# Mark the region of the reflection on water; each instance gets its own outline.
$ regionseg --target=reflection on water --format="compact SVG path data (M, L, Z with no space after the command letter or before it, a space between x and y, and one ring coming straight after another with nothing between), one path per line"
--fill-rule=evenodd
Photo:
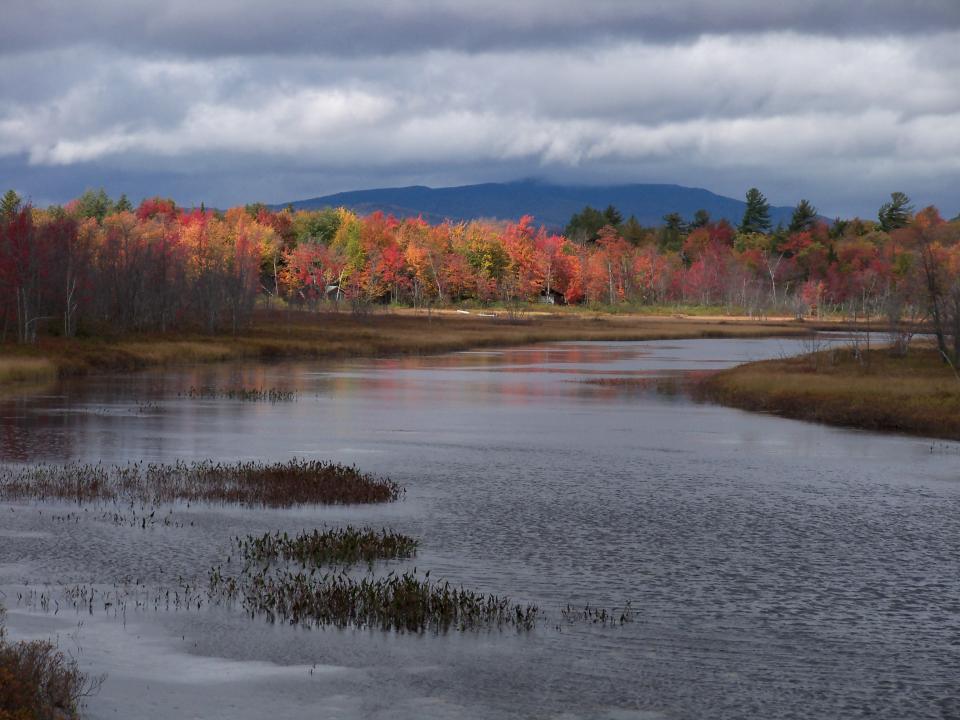
M180 508L186 527L129 528L97 521L57 522L54 509L30 504L0 506L0 583L18 636L56 635L83 648L82 663L111 677L90 708L92 716L303 717L572 717L595 718L953 717L960 691L960 445L828 428L690 402L676 387L684 374L799 351L790 340L699 340L644 343L562 344L421 358L207 367L93 378L64 385L50 395L0 401L0 452L7 461L32 462L323 457L391 476L409 489L406 500L393 506L269 511ZM306 631L253 621L227 609L188 613L128 612L125 623L103 612L45 614L20 606L13 599L23 586L75 582L164 584L177 575L199 579L228 552L232 535L278 529L290 531L349 522L388 526L423 539L416 565L469 587L539 603L554 615L566 603L612 605L632 599L639 621L621 628L544 626L528 637L505 633L415 637L355 631ZM185 398L190 387L281 387L299 391L296 402L274 404ZM641 381L625 386L579 382L613 377Z

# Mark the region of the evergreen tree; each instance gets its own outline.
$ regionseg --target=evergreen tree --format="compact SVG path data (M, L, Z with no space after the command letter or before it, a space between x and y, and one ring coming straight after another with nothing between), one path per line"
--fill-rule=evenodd
M660 247L665 250L672 251L678 251L682 248L684 238L687 233L687 228L682 216L678 213L674 212L663 216L664 225L661 227L660 236Z
M901 192L893 192L891 195L891 201L883 204L878 213L879 220L881 229L886 232L896 229L904 227L909 224L911 219L913 208L907 195Z
M832 239L838 239L843 238L850 223L850 221L837 217L834 222L829 231L829 237Z
M261 211L268 211L269 209L266 204L259 202L246 204L244 209L251 218L256 219L259 215Z
M710 222L710 215L708 211L704 209L698 209L695 213L692 221L689 226L692 229L696 229L707 226Z
M13 189L9 189L0 200L0 218L8 219L14 216L20 209L22 201L19 195Z
M586 206L581 212L573 215L564 232L565 237L576 242L595 242L601 229L610 223L609 219L606 214L590 206Z
M770 211L770 206L764 195L756 188L750 188L746 194L747 207L745 209L742 221L738 229L739 233L765 233L771 228Z
M622 214L611 204L604 210L603 215L607 225L617 228L621 225L623 221Z
M802 199L794 209L788 231L791 234L806 231L811 229L815 226L818 214L816 209L807 199Z
M133 210L132 204L127 197L125 193L122 193L120 197L116 203L113 208L113 212L117 213L124 212L129 212Z
M648 237L648 231L639 223L634 215L631 215L621 227L621 235L626 241L635 246L639 245Z
M113 204L111 200L102 187L95 191L91 189L86 190L77 200L77 205L79 216L87 218L94 218L100 221L111 212Z

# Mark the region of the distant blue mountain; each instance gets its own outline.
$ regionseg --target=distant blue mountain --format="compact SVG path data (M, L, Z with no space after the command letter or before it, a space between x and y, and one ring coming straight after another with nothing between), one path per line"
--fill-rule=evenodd
M612 203L627 219L632 214L644 225L661 225L664 214L678 212L689 221L698 209L706 209L714 221L723 218L737 225L742 217L746 202L716 194L704 189L664 184L636 184L601 186L556 185L537 181L519 181L507 183L491 183L441 188L417 186L350 191L290 203L297 209L317 209L343 206L363 215L379 210L400 217L422 216L430 222L470 220L479 218L516 219L526 214L533 215L537 223L563 229L573 215L589 205L602 210ZM780 221L788 224L792 211L791 207L772 207L770 215L775 226Z

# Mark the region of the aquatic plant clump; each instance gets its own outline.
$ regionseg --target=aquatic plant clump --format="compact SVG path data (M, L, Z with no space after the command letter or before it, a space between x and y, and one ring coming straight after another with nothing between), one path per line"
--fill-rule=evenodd
M7 641L3 624L5 610L0 605L0 720L18 720L56 718L72 719L80 717L80 705L84 698L95 693L102 685L103 677L90 678L80 672L74 660L69 658L49 641L37 641L12 643Z
M270 620L300 625L369 628L417 633L455 630L501 629L507 627L527 632L535 627L540 612L538 606L514 604L509 598L457 588L446 582L429 581L429 571L422 580L415 572L383 577L366 576L359 579L343 573L317 574L284 570L274 573L263 571L254 575L226 576L217 568L210 572L209 595L227 602L238 601L250 615L262 614Z
M560 611L561 617L567 624L575 624L580 623L601 625L606 627L634 623L635 613L629 600L622 608L614 608L592 607L588 604L582 608L568 605Z
M350 466L330 462L294 459L286 462L269 464L258 462L217 463L210 461L169 464L132 463L122 466L95 464L39 465L26 468L0 467L0 500L28 499L72 501L80 503L103 501L120 501L159 504L177 501L244 504L252 506L283 507L312 504L364 504L397 501L404 490L389 478L377 478Z
M268 402L273 403L295 401L299 395L296 391L273 388L245 388L241 387L229 388L219 388L204 386L202 387L191 387L183 396L192 399L223 399L238 400L250 402Z
M347 565L363 561L369 563L379 560L409 558L415 554L419 542L411 537L385 529L378 532L370 529L347 528L322 531L316 529L309 533L305 532L293 537L277 532L237 539L237 545L242 557L248 562L270 562L276 560L300 563L305 566L318 566L335 563Z

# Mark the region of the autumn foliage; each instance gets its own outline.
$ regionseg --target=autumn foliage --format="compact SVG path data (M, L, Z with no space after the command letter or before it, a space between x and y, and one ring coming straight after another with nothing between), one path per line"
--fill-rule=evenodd
M896 304L900 313L925 314L929 305L924 260L935 263L945 313L957 278L959 222L944 222L933 208L922 212L906 226L886 232L877 223L853 221L832 226L810 220L799 231L744 232L723 221L671 228L669 237L624 224L603 226L594 236L569 238L536 225L533 219L430 224L420 218L400 219L377 212L364 217L342 208L317 211L275 211L261 205L219 212L203 209L181 210L171 201L153 197L133 210L88 210L92 203L80 201L44 210L5 200L0 226L0 336L27 342L43 331L67 335L190 328L208 331L237 330L248 323L255 303L280 301L305 308L392 302L414 305L539 301L598 304L607 306L679 303L721 307L759 315L775 311L799 315L859 307L860 314L883 314Z

